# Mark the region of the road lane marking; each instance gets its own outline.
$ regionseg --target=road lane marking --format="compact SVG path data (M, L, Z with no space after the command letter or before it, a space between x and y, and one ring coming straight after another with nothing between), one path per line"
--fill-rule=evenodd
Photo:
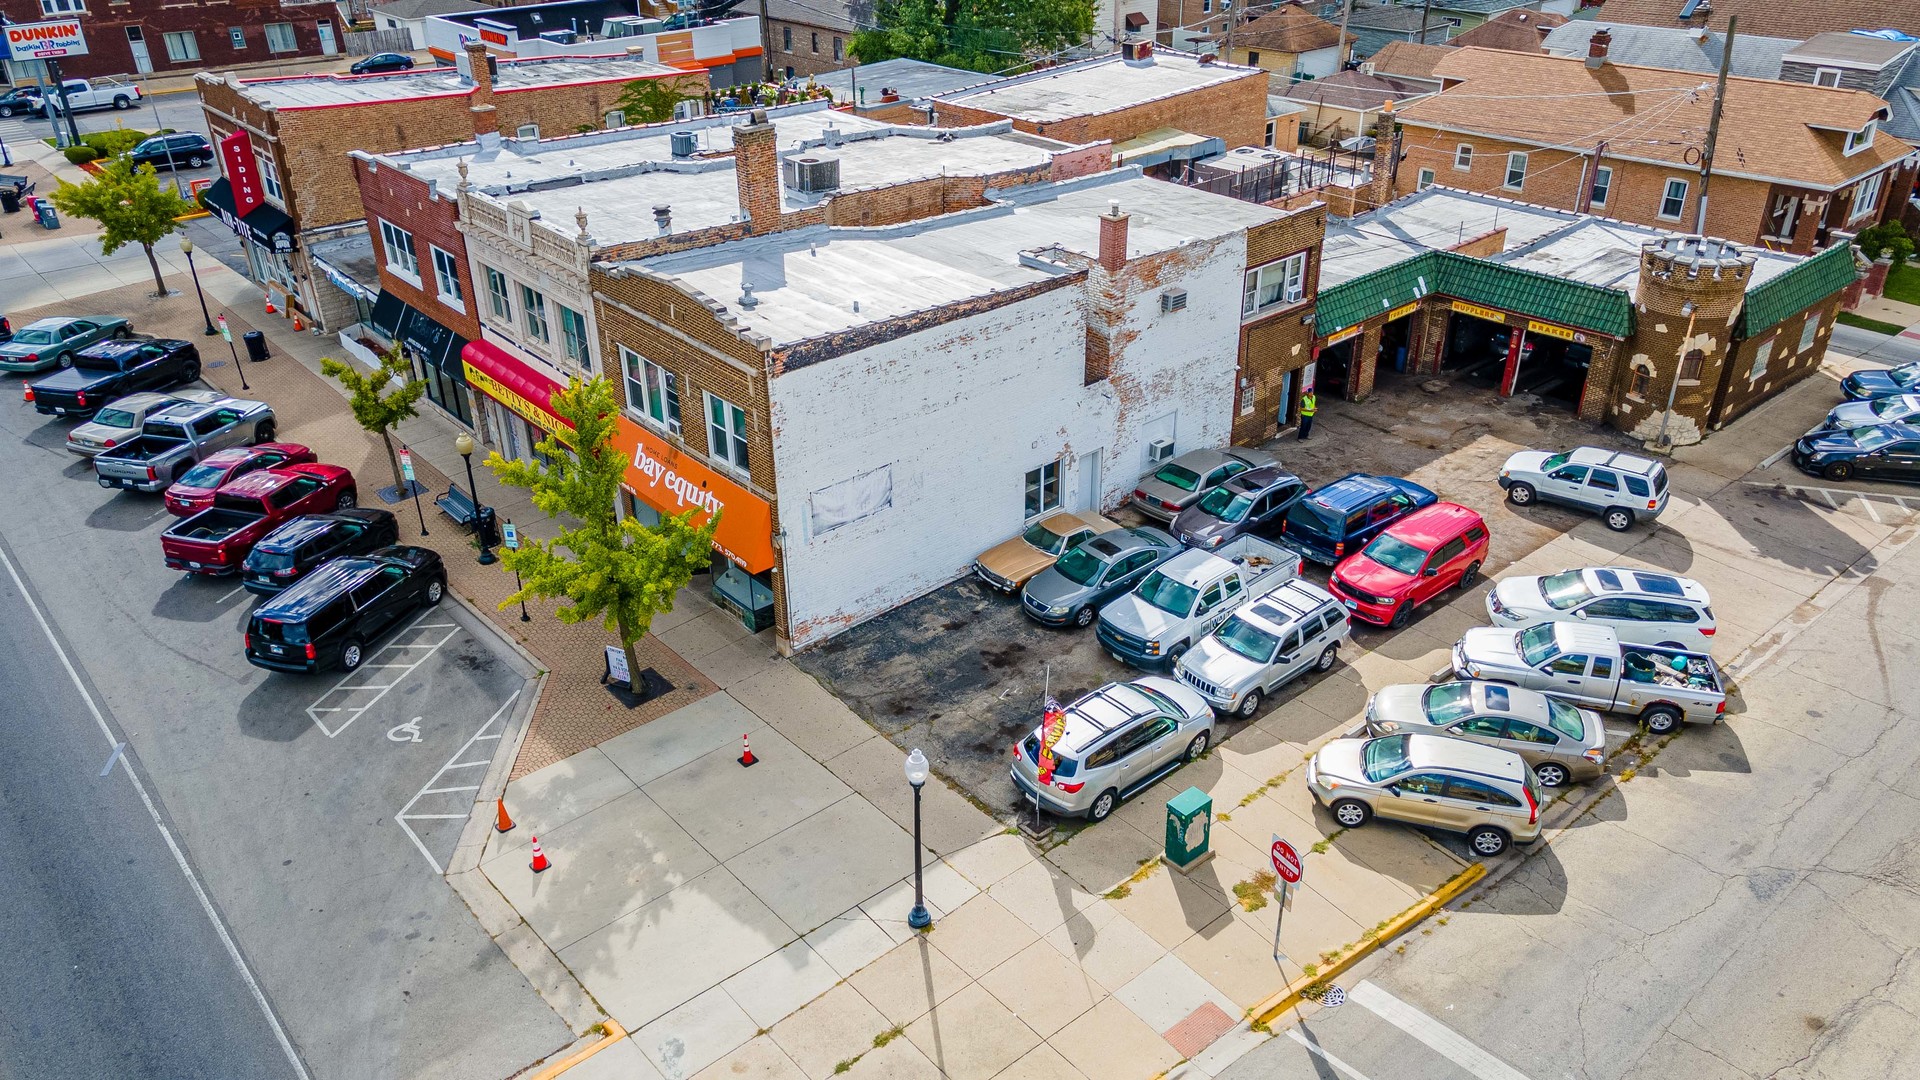
M1356 1080L1369 1080L1366 1076L1347 1063L1323 1049L1315 1042L1305 1036L1296 1028L1290 1028L1287 1032L1288 1036L1314 1056L1324 1061L1339 1072Z
M1526 1076L1441 1022L1369 981L1363 981L1350 991L1348 999L1397 1027L1481 1080L1529 1080Z
M413 809L420 800L430 795L457 794L479 791L479 786L435 787L446 773L454 769L490 765L490 761L460 762L461 758L478 742L485 738L498 738L500 733L488 734L518 699L522 690L517 688L486 722L459 747L395 816L395 820L438 875L445 875L445 870L415 831L408 825L408 821L461 820L472 816L471 799L462 813L413 813Z
M379 656L388 650L405 648L422 649L427 651L412 654L410 663L369 665L398 671L387 684L353 684L348 681L359 675L359 669L345 674L328 690L316 698L306 711L317 728L330 738L337 737L416 669L433 656L435 652L461 632L457 624L432 624L420 622L429 615L430 609L396 632L397 636L424 629L448 629L447 634L430 643L389 644L372 651L368 658ZM348 714L335 728L322 721L322 714ZM370 697L356 703L355 693L371 693ZM321 707L331 699L341 704Z
M219 598L218 603L223 603L242 592L246 591L245 585L241 585Z
M161 816L153 799L129 760L122 756L120 760L124 772L202 908L260 1010L296 1076L307 1080L311 1077L227 927L170 829ZM111 742L119 743L99 706L80 677L77 668L56 636L48 619L26 586L4 546L0 546L0 560L58 657L70 680L103 734Z
M1881 523L1881 519L1873 504L1873 500L1863 498L1860 502L1870 518L1877 524Z
M124 741L116 741L109 759L101 769L97 775L102 778L106 777L121 757L126 745Z

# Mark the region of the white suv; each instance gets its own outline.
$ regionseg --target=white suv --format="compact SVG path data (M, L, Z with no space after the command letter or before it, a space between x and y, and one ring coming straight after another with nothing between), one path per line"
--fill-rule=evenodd
M1668 500L1668 478L1664 465L1645 457L1593 447L1584 447L1558 454L1524 450L1508 457L1497 480L1513 506L1528 506L1543 499L1598 513L1609 529L1626 532L1637 520L1653 521L1664 509Z
M1555 575L1511 577L1500 581L1487 595L1487 610L1494 625L1519 628L1546 622L1578 621L1611 628L1622 643L1673 648L1706 653L1717 627L1706 588L1696 581L1670 574L1619 567L1595 567L1567 570Z

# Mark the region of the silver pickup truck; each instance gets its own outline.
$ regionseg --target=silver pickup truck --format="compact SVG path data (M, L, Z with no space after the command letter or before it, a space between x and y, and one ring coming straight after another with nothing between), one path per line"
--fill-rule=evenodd
M1103 648L1122 662L1139 668L1153 669L1172 664L1236 610L1299 576L1303 561L1296 553L1255 536L1242 536L1211 550L1191 549L1160 565L1129 593L1109 603L1101 612L1096 634Z
M224 399L214 403L185 403L174 405L149 415L142 425L140 437L93 456L93 463L100 486L154 492L164 490L198 461L224 448L272 441L276 428L273 412L265 402L237 399Z
M1590 707L1638 716L1653 735L1676 731L1682 721L1711 724L1722 720L1726 707L1725 680L1709 654L1646 646L1622 646L1612 628L1559 622L1539 624L1520 631L1489 627L1469 629L1452 650L1452 666L1457 677L1509 683Z

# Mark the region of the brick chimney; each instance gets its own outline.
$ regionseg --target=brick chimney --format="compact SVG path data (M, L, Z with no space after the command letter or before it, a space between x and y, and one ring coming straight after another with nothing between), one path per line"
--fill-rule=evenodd
M1597 70L1607 63L1612 37L1609 28L1602 27L1595 30L1590 37L1588 54L1584 64L1588 69Z
M1129 215L1121 213L1118 200L1112 200L1109 204L1109 212L1099 218L1098 261L1109 274L1118 273L1127 261Z
M769 121L765 110L757 109L752 112L748 123L735 127L733 133L736 180L740 207L747 218L752 232L758 234L775 231L780 227L781 209L781 180L774 124Z
M1371 167L1372 175L1368 193L1368 201L1375 207L1384 205L1394 198L1393 172L1396 164L1393 134L1395 127L1394 102L1389 100L1384 103L1375 123L1373 133L1375 143Z
M476 106L490 103L492 91L492 72L485 43L478 41L468 41L464 45L468 65L469 79L473 86L471 95Z

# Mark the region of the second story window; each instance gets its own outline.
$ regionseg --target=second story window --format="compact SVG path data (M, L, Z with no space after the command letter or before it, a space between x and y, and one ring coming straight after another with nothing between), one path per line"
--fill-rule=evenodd
M264 193L268 199L279 205L284 205L282 188L278 176L277 169L270 154L256 153L257 171Z
M1281 305L1295 303L1305 298L1304 281L1308 253L1301 252L1246 272L1243 296L1243 315L1251 315Z
M568 359L583 367L591 367L592 363L587 326L584 315L564 305L556 304L564 351Z
M714 395L706 394L709 426L708 436L710 457L744 475L749 469L747 425L746 413L741 408Z
M1863 129L1848 133L1846 142L1845 153L1850 155L1872 146L1878 122L1870 120Z
M620 350L626 383L629 406L640 413L655 426L676 437L682 434L680 401L677 376L672 372L622 346Z
M1523 188L1527 170L1528 154L1519 152L1513 152L1508 154L1506 173L1503 186L1512 190L1519 190Z
M86 9L83 0L40 0L43 13L47 15L55 15L79 13L84 13Z
M1678 220L1684 213L1689 187L1688 181L1678 178L1669 178L1666 183L1658 214L1662 218Z
M1456 147L1453 164L1455 170L1466 171L1471 170L1473 155L1473 147L1468 144L1461 144Z
M419 265L412 235L382 219L380 223L380 233L387 268L418 285L420 281L419 274Z
M1602 166L1595 170L1591 191L1591 203L1595 206L1604 206L1610 194L1610 190L1613 179L1613 168Z
M491 267L483 267L488 295L490 315L500 320L511 321L512 313L507 280L501 272Z
M520 300L522 311L522 323L525 333L529 339L550 344L551 340L544 295L525 285L520 285Z
M451 254L437 247L430 247L439 299L453 307L465 310L464 298L460 283L457 262Z

